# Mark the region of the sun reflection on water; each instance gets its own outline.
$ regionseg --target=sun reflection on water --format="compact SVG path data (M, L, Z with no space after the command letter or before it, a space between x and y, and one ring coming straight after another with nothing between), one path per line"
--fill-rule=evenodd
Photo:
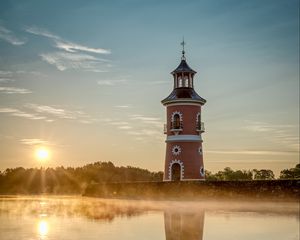
M48 224L46 220L40 220L38 223L38 232L41 239L45 239L46 235L47 236L49 228Z

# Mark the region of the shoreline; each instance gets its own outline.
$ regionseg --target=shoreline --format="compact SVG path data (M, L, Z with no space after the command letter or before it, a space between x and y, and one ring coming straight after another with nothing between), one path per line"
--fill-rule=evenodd
M203 199L213 200L216 199L235 199L239 200L248 199L254 200L289 201L300 201L300 180L252 180L250 181L199 181L165 182L138 182L116 183L109 183L89 184L82 196L93 197L121 199L150 200L188 200L195 201Z

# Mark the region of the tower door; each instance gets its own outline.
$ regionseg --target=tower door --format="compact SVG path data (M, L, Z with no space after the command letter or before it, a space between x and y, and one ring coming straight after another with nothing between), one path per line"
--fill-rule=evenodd
M181 167L179 163L174 163L172 166L172 179L170 180L175 181L180 181L181 179Z

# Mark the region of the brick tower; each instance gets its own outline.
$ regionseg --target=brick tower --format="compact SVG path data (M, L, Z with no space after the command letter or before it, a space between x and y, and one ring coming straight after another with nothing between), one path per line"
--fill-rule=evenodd
M196 72L189 67L186 61L184 48L185 42L180 43L183 47L181 61L179 65L172 73L174 80L174 89L168 97L161 101L164 106L166 106L167 120L164 131L167 136L166 139L166 151L164 175L164 181L197 180L203 180L205 176L203 160L202 139L201 135L204 131L204 124L201 120L201 108L206 102L206 100L199 96L194 89L194 83L193 83Z

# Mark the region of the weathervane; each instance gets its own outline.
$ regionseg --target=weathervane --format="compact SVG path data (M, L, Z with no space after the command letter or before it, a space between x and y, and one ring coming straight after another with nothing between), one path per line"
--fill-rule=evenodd
M182 48L182 60L185 60L185 55L184 57L185 53L184 47L186 43L186 41L185 43L184 38L183 36L183 41L181 42Z

